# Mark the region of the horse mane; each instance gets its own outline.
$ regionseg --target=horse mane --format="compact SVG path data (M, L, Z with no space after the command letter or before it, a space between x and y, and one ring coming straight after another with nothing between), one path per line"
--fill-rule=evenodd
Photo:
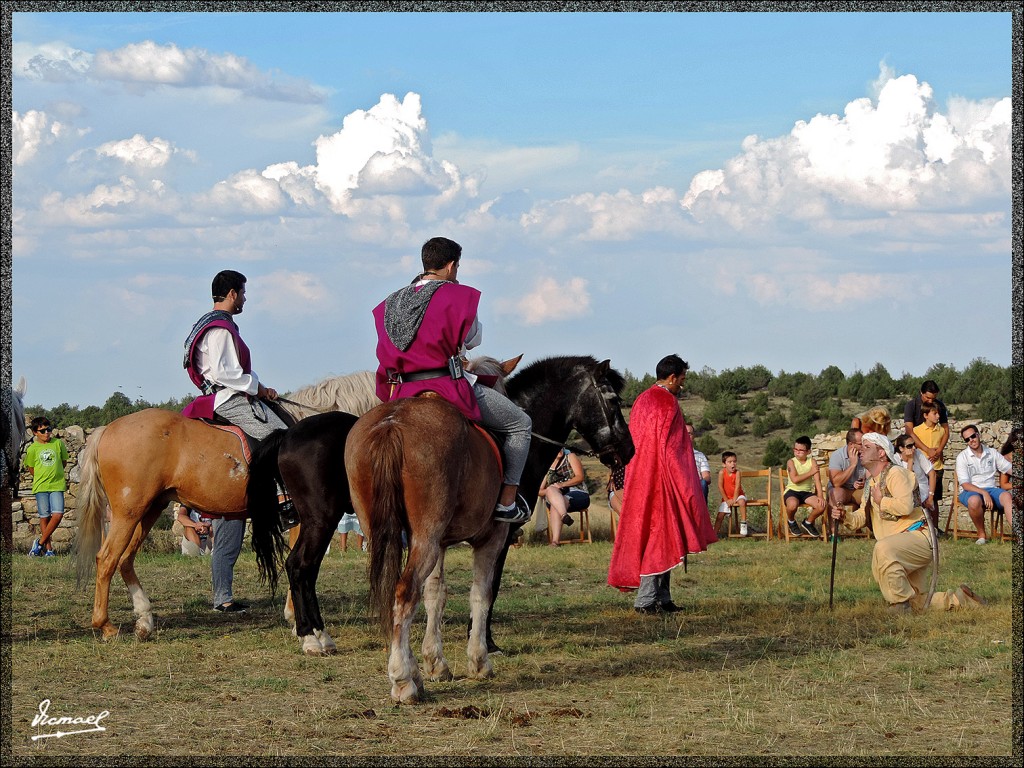
M530 390L553 379L567 380L582 369L592 370L600 363L592 356L585 356L563 356L543 358L533 362L510 378L507 383L509 396L514 399L517 394ZM625 378L613 368L609 368L606 379L616 392L620 395L625 385Z
M298 420L319 411L343 411L359 416L381 403L375 392L375 374L370 371L360 371L352 374L329 378L305 387L290 395L290 399L317 410L304 409L284 402L282 406Z

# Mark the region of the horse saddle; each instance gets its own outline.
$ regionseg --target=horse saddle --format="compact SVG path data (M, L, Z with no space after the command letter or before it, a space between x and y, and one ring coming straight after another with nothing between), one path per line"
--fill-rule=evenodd
M240 428L225 421L202 419L198 420L212 427L233 435L238 439L240 444L243 458L247 465L251 463L253 450L260 442L247 434Z

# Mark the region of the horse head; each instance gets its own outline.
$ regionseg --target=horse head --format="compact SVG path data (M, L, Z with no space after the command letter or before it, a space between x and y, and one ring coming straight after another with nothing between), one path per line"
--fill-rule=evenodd
M633 442L621 410L622 401L620 395L625 383L624 378L610 366L609 359L599 362L592 356L550 358L536 362L509 380L509 396L529 413L534 422L534 433L561 442L573 428L585 439L603 464L612 468L624 466L634 454Z
M609 359L596 363L589 359L576 366L581 369L577 375L578 397L571 413L573 425L591 447L602 463L611 468L624 467L636 452L626 421L623 416L621 394L625 382L621 374L611 368Z
M500 361L495 358L487 356L481 356L469 359L465 364L465 369L475 374L494 378L493 389L507 395L505 380L517 367L523 356L523 355L504 361Z

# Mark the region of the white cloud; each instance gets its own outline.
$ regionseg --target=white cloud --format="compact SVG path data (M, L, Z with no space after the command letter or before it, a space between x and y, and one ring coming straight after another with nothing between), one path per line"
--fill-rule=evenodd
M42 148L54 144L69 131L68 126L50 117L44 111L30 110L22 114L16 111L12 112L12 155L13 165L18 166L24 165L36 158Z
M107 142L90 150L81 150L75 153L69 158L69 162L79 162L88 154L103 158L109 158L138 171L148 171L158 169L168 165L174 156L180 155L191 161L196 161L196 152L189 150L178 149L171 141L157 137L149 140L141 134L136 134L128 139Z
M588 289L588 280L576 276L566 281L558 281L552 277L540 277L529 292L518 299L500 299L494 304L499 313L516 317L521 324L530 326L581 317L588 315L591 301Z
M401 102L393 94L383 94L377 104L369 110L356 110L344 118L341 130L329 136L320 136L315 142L317 159L315 174L318 186L328 197L337 212L349 213L354 211L353 196L395 195L456 197L462 194L473 196L476 192L475 182L464 179L454 163L437 161L433 158L426 121L422 114L419 94L409 92Z
M58 41L37 45L21 42L12 42L12 74L16 77L23 77L35 80L62 82L77 80L85 76L92 64L93 55Z
M321 278L311 273L298 271L277 270L271 273L253 278L253 294L260 297L259 303L260 311L279 315L283 314L290 317L315 315L327 305L329 293Z
M315 104L326 100L326 91L305 81L261 71L244 57L231 54L216 54L201 48L180 48L174 44L161 44L148 40L111 50L99 50L94 53L79 50L60 42L39 45L15 44L13 54L13 73L17 76L38 80L69 81L87 78L96 81L117 81L135 88L150 88L164 86L183 88L216 87L258 99Z
M809 222L824 221L842 209L839 218L857 213L968 205L1007 195L1010 188L1010 156L1011 103L1009 98L980 102L952 100L945 115L934 105L932 87L910 75L897 76L883 64L877 87L877 102L865 97L849 103L841 116L820 114L807 121L798 121L789 135L768 139L752 136L743 141L743 153L730 159L723 169L702 172L695 177L682 203L704 222L716 217L737 228L750 227L780 216Z

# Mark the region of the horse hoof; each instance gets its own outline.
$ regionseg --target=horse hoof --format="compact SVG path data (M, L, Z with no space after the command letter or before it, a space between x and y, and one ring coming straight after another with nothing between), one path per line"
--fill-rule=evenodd
M136 627L135 632L136 638L140 641L145 641L149 639L151 635L151 630L147 628L143 627Z
M338 648L332 637L324 630L314 630L314 634L317 638L321 645L325 655L336 655L338 652Z
M447 682L453 680L454 676L447 664L442 662L442 663L424 670L424 674L431 682Z
M488 660L483 664L478 666L471 663L468 673L468 677L472 679L482 680L494 677L494 672L490 660Z
M303 653L308 656L314 656L318 657L327 655L318 638L314 635L308 635L303 638L302 645Z
M101 639L105 642L115 639L119 636L119 632L118 628L111 624L107 624L102 627Z
M396 684L392 686L391 694L392 700L398 704L414 704L419 703L422 694L422 690L411 681L401 685Z

